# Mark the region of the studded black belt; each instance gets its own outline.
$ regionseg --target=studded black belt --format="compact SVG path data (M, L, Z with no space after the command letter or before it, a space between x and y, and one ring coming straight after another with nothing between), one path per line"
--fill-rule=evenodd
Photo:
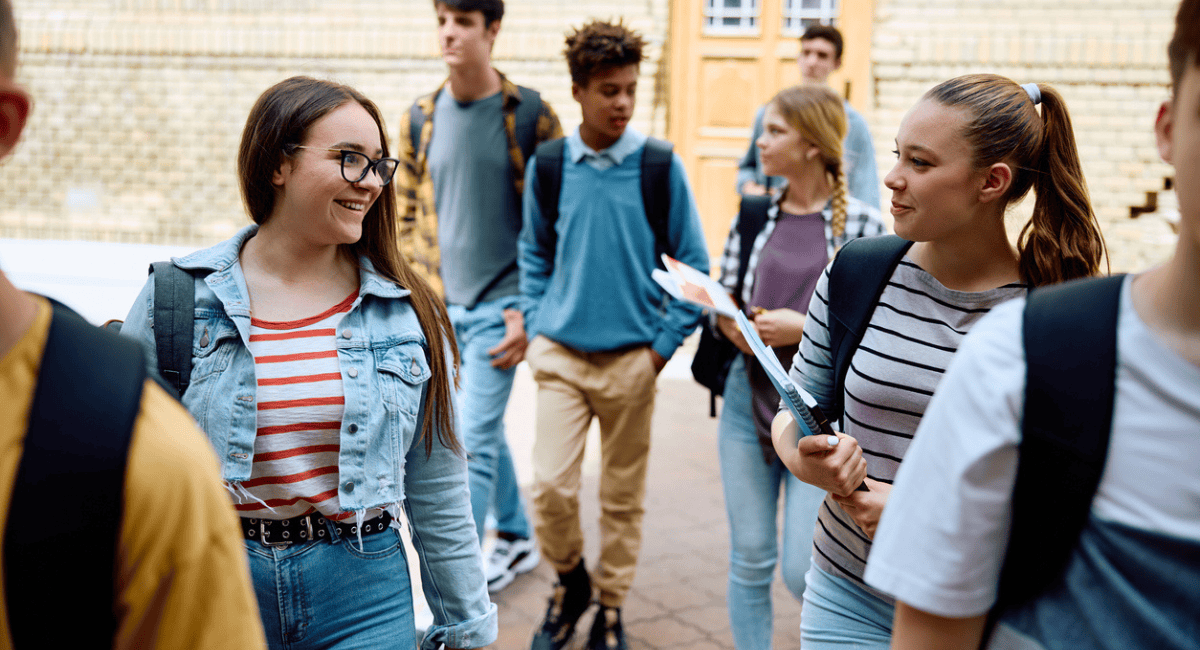
M241 525L245 539L261 542L265 546L285 547L295 543L317 540L330 539L326 517L317 513L280 520L255 518L240 518ZM361 533L364 536L385 531L393 521L392 515L385 511L382 515L363 522ZM358 525L351 523L333 522L337 537L357 537L359 533Z

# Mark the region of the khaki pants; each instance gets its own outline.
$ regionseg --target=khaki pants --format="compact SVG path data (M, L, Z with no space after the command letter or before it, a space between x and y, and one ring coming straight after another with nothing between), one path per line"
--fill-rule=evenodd
M536 436L533 450L535 530L544 556L560 574L574 568L582 556L583 547L578 498L586 437L593 416L599 419L601 433L600 522L600 562L591 575L603 606L620 607L634 578L640 545L651 424L657 375L647 346L619 352L580 353L539 335L530 344L526 356L538 386Z

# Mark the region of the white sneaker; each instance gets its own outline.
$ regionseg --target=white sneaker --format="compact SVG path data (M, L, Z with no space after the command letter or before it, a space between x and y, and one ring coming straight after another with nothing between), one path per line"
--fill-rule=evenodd
M510 584L518 574L530 571L536 567L540 561L540 555L536 541L532 539L518 539L511 541L500 538L496 538L494 547L487 560L485 571L489 593L496 593Z

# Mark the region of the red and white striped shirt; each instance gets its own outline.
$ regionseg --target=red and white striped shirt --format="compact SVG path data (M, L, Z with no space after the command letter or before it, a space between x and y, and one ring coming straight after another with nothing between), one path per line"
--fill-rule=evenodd
M338 495L338 462L341 426L344 409L344 393L336 343L337 326L359 296L357 290L342 302L318 315L296 321L272 322L252 318L248 348L254 358L257 383L257 426L251 478L239 484L252 498L243 493L238 494L236 508L241 516L274 519L285 519L317 511L334 521L354 517L354 512L341 513ZM383 511L370 510L364 518L374 517Z

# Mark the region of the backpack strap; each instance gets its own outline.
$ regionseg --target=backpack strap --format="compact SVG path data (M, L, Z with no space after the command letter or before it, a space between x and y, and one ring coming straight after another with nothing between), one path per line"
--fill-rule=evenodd
M834 379L833 401L826 413L831 422L840 421L844 408L844 382L853 355L860 343L880 297L894 270L913 243L894 235L854 239L843 246L831 265L828 289L829 311L828 324Z
M557 241L556 224L559 214L559 206L561 191L565 145L565 138L559 138L541 143L536 149L536 163L535 178L537 185L535 192L545 226L542 232L535 233L540 246L549 253L552 260L555 253Z
M55 304L30 411L29 425L15 479L4 538L4 583L10 630L15 648L45 647L48 637L68 648L106 648L112 645L117 628L114 600L114 566L122 518L128 447L140 405L145 375L145 360L139 343L95 327L63 306ZM70 612L70 624L63 625L62 613Z
M664 253L674 256L674 247L670 245L669 232L669 222L671 206L670 185L670 174L673 161L673 143L651 137L644 144L641 162L640 181L644 209L656 242L655 263L658 264L660 255Z
M1060 581L1090 514L1092 500L1100 482L1108 452L1115 395L1117 351L1117 331L1123 275L1080 280L1034 290L1028 296L1023 318L1023 339L1026 363L1026 384L1021 438L1012 502L1012 523L1009 542L1001 570L997 601L989 615L989 631L1002 611L1033 599Z
M537 125L542 107L542 100L539 92L533 89L522 86L517 86L521 96L521 100L514 109L515 138L525 161L529 159L537 144Z
M425 119L425 115L416 101L410 108L410 133L409 135L415 160L419 152L420 138L421 132Z
M739 251L739 260L736 283L733 295L739 301L745 285L745 276L753 249L753 245L766 223L773 198L768 195L762 196L742 196L739 205L738 228L740 246Z
M159 372L162 378L175 390L178 397L182 398L188 387L191 377L194 328L194 312L195 286L192 274L167 261L152 263L151 268L154 278L154 329Z

